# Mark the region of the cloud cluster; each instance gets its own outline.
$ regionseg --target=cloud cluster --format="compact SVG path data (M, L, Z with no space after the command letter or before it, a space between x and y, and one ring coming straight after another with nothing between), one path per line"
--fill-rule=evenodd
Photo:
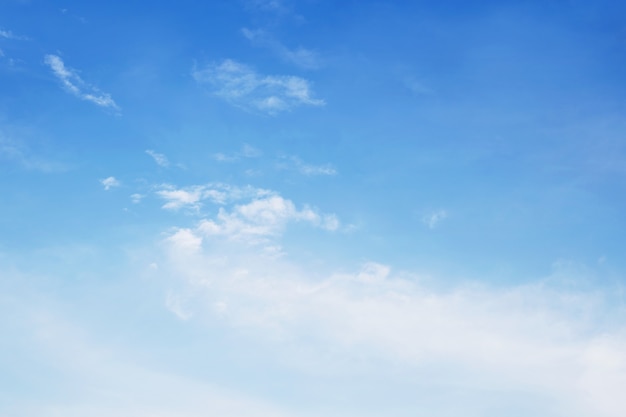
M274 237L279 236L289 222L304 222L331 231L338 230L340 222L335 214L321 214L316 210L308 206L298 209L294 203L273 191L251 187L235 187L222 184L211 184L187 187L180 189L167 185L155 193L167 202L161 207L170 210L185 208L197 211L204 200L220 206L215 217L202 219L194 230L180 229L172 238L188 248L199 249L203 238L216 236L251 244L264 243Z
M80 99L91 102L101 107L109 108L117 110L120 110L118 106L108 93L104 93L97 88L86 83L82 80L75 70L66 67L62 59L58 55L45 55L44 61L51 69L54 75L59 79L66 90Z
M309 81L296 76L280 75L263 75L258 73L251 68L232 60L225 60L221 63L208 65L202 69L195 69L192 74L196 81L201 84L207 84L211 86L215 94L232 104L241 108L257 110L273 115L302 105L321 106L325 104L323 100L314 98Z

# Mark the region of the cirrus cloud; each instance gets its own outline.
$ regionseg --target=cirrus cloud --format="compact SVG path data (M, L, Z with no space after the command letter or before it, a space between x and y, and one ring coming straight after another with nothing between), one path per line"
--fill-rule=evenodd
M309 81L300 77L288 75L263 75L258 73L250 67L232 60L228 59L220 63L207 65L203 68L193 70L192 75L199 84L209 85L215 95L240 108L256 110L272 115L304 105L313 106L321 106L325 104L324 100L315 98Z

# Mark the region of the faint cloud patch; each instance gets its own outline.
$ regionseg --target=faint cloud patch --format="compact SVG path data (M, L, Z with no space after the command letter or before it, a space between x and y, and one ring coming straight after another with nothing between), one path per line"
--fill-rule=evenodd
M429 229L433 229L437 227L442 221L448 217L448 213L444 210L439 210L434 212L433 212L422 217L422 221Z
M262 75L246 65L227 59L218 64L211 64L201 69L194 69L192 75L199 84L207 84L213 87L213 94L240 108L256 110L272 115L303 105L314 106L325 106L324 100L314 98L314 95L308 80L296 76L284 75Z
M286 13L289 9L283 0L246 0L245 3L247 9L249 10L270 12L279 13Z
M61 172L69 170L65 164L58 162L49 160L40 156L34 155L32 151L23 143L10 139L0 132L0 160L3 159L12 161L27 170L39 171L45 173Z
M431 95L435 92L422 81L411 75L406 75L408 76L403 77L402 81L405 87L409 90L416 95Z
M137 204L141 202L141 201L145 196L141 194L137 193L135 193L130 196L132 204Z
M13 40L28 40L28 37L14 34L11 30L0 29L0 38L8 39Z
M184 301L181 296L171 292L169 292L166 297L165 304L166 308L173 313L181 320L185 321L191 319L193 316L193 314L185 309L184 305Z
M261 29L253 30L247 28L243 28L242 33L254 46L267 48L279 57L284 61L305 69L318 69L321 65L321 60L318 53L315 51L301 47L290 49L276 39L265 31Z
M113 109L119 111L120 109L113 99L111 98L110 94L102 92L98 88L88 84L83 81L75 70L65 66L63 61L58 55L46 55L44 59L45 64L49 66L54 74L61 82L64 88L70 93L83 100L91 102L101 107Z
M262 151L248 144L244 144L239 151L230 154L222 153L216 153L212 155L213 159L219 162L233 162L241 160L243 158L257 158L262 156Z
M329 164L315 165L306 163L296 156L283 157L277 166L280 169L291 170L296 171L305 176L333 176L337 174L336 168Z

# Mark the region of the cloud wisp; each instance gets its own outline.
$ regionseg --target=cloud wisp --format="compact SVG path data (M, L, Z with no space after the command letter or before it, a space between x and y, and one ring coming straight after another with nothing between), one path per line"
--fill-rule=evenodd
M210 86L215 95L240 108L259 111L272 115L304 105L311 106L321 106L325 104L324 100L315 98L308 80L296 76L284 75L262 75L246 65L228 59L216 64L211 64L201 69L194 69L192 75L199 84Z
M155 163L160 166L166 168L170 166L170 163L168 159L164 154L158 153L153 150L146 150L145 152L154 159Z
M66 91L83 100L91 102L101 107L113 109L119 111L119 107L108 93L104 93L97 88L84 82L75 70L65 66L64 62L59 56L50 54L45 56L44 60L45 64L49 66L53 73L61 82Z
M262 29L254 30L243 28L241 33L255 46L268 49L284 61L292 64L304 69L318 69L322 65L318 52L301 47L290 49Z

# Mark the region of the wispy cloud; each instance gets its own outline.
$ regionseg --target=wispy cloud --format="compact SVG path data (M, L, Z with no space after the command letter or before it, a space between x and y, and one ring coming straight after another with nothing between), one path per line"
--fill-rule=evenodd
M170 163L168 159L164 154L158 153L152 150L145 150L146 154L150 155L159 166L165 167L169 167Z
M290 49L276 39L265 31L261 29L253 30L247 28L243 28L241 33L255 46L267 48L283 60L304 69L318 69L321 65L321 60L318 53L315 51L301 47Z
M214 94L234 105L242 108L258 110L272 115L303 105L322 106L326 103L322 100L314 98L309 81L296 76L280 75L263 75L258 73L251 68L232 60L225 60L221 63L208 65L202 69L194 69L192 73L197 83L210 85L213 89Z
M278 168L281 169L294 170L305 176L332 176L337 174L336 168L329 164L315 165L306 163L296 156L290 156L288 157L284 157L278 164Z
M105 190L109 190L116 187L118 187L122 184L115 177L111 176L104 179L100 180L100 182L103 186Z
M448 213L444 210L439 210L428 214L422 217L422 221L428 228L433 229L437 227L439 223L448 217Z
M97 88L86 83L82 80L76 71L66 66L61 58L56 55L46 55L44 61L51 69L54 75L59 79L66 90L80 99L91 102L101 107L110 108L116 110L121 110L108 93L104 93Z

